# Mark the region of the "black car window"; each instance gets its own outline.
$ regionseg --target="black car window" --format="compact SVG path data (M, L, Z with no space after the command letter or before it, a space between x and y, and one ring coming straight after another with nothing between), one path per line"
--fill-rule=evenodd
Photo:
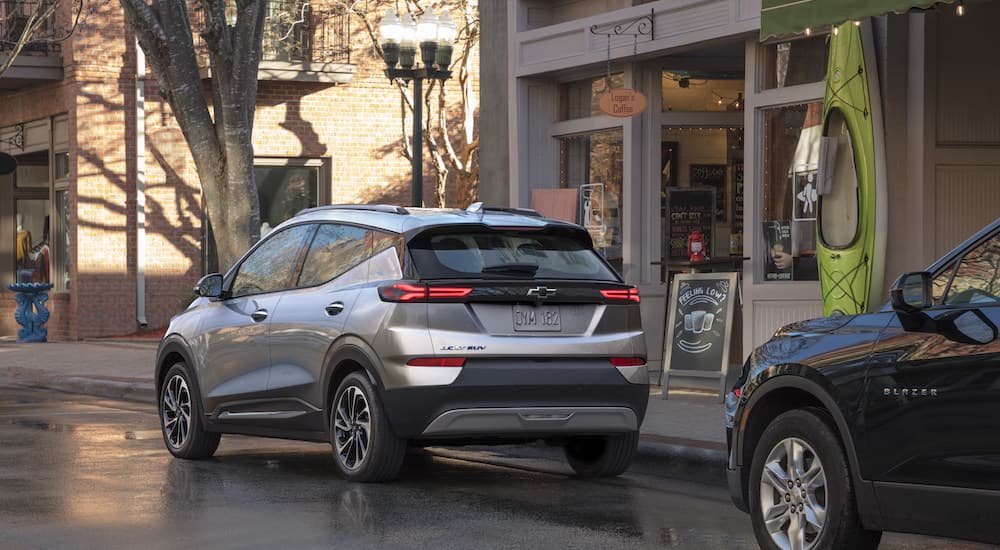
M953 262L935 276L932 281L933 285L933 298L934 304L941 305L944 300L944 295L954 270L955 263Z
M566 233L512 229L498 230L456 229L449 231L440 231L415 238L408 244L419 277L429 279L460 278L505 279L509 278L568 279L618 281L617 276L585 242Z
M298 283L300 287L314 286L332 280L363 261L371 255L371 231L360 227L337 224L322 224L317 232L309 248Z
M305 242L315 229L314 223L289 227L269 235L241 264L232 284L231 293L233 297L283 290L291 286L292 278Z
M945 304L959 304L1000 303L1000 234L996 234L964 255L958 266L947 293Z

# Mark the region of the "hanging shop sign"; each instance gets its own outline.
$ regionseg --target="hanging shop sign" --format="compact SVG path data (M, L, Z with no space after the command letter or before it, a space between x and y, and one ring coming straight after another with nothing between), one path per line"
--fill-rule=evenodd
M632 117L641 114L646 108L648 103L644 95L640 92L636 90L627 88L616 88L608 91L601 95L599 99L599 110L603 113L615 117Z

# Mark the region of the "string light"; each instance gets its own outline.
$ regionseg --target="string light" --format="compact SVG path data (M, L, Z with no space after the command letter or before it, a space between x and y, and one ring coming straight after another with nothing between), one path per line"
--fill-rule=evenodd
M834 36L840 35L839 34L839 26L835 25L833 25L832 28L832 32Z
M964 5L962 0L959 0L956 8L956 12L958 16L964 16L965 14L965 10Z
M856 20L855 19L854 24L856 27L860 27L861 22L859 21L861 20Z
M805 35L807 36L811 36L812 33L811 28L807 27L805 30Z

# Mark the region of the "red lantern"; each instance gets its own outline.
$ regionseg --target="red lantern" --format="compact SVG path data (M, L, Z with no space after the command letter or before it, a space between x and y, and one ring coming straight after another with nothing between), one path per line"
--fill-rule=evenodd
M706 244L704 236L699 229L695 229L689 234L687 248L689 256L689 260L693 262L706 260Z

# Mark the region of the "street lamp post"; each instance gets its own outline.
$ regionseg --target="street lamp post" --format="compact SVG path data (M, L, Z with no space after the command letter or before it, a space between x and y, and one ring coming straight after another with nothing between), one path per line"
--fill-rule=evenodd
M423 99L423 80L440 80L442 84L451 76L450 66L453 49L453 42L457 33L456 28L446 12L439 18L429 9L416 24L408 13L399 17L391 9L380 23L380 43L387 68L385 72L390 81L401 80L405 83L413 82L413 134L412 159L412 206L422 206L423 188L422 182L423 170L422 143L423 139L422 115ZM416 51L419 43L421 66L416 64Z

